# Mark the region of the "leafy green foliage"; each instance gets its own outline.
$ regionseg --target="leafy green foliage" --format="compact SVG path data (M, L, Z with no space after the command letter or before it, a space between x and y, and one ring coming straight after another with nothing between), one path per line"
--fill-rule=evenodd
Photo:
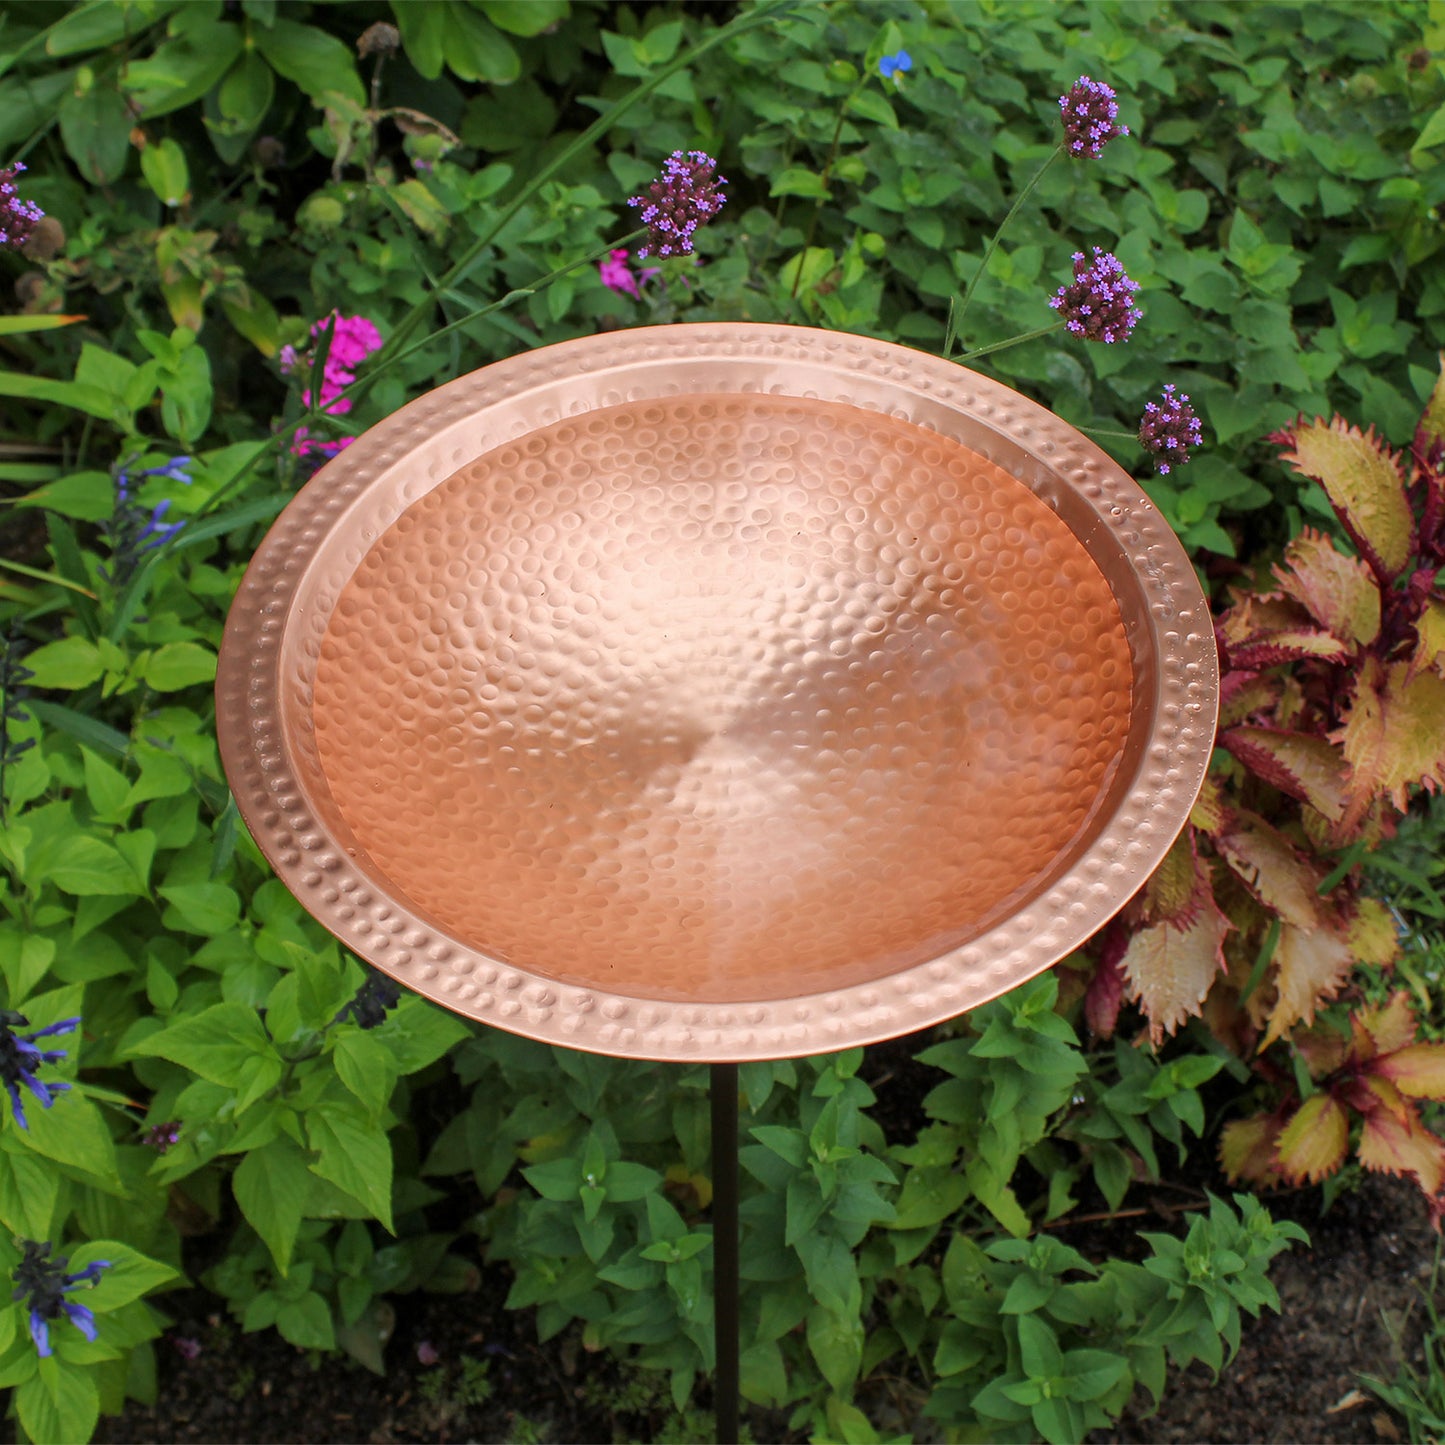
M1163 378L1192 393L1212 445L1149 491L1192 548L1234 554L1336 519L1319 489L1277 464L1262 435L1304 413L1366 415L1393 445L1408 445L1436 374L1430 329L1445 305L1436 210L1445 192L1445 81L1426 55L1441 39L1415 5L1370 12L1279 4L820 5L741 12L729 28L706 6L570 7L565 0L398 0L354 16L344 6L100 1L13 8L0 35L0 153L26 155L28 187L54 222L44 245L0 256L24 313L0 318L0 481L18 541L0 556L0 616L28 673L0 738L0 971L7 1005L40 1026L80 1013L84 1034L49 1076L76 1087L0 1133L0 1223L22 1238L98 1242L123 1265L97 1287L98 1348L39 1361L14 1310L0 1313L0 1378L32 1438L81 1438L153 1375L151 1291L183 1275L178 1213L232 1234L209 1279L244 1325L380 1367L386 1293L468 1286L472 1238L433 1226L434 1182L481 1194L480 1241L548 1336L579 1320L587 1347L619 1349L666 1383L678 1412L713 1359L707 1117L703 1073L614 1063L473 1031L411 997L369 1029L346 1011L367 976L273 879L230 802L216 752L210 683L225 610L260 533L311 467L295 428L334 445L448 374L601 327L716 318L820 323L938 349L969 290L960 343L975 350L1040 325L1075 248L1110 246L1140 283L1145 319L1126 348L1041 338L991 355L990 367L1140 465L1130 432ZM1120 1209L1133 1182L1158 1179L1205 1128L1205 1088L1226 1055L1186 1034L1164 1051L1079 1043L1081 969L993 1003L924 1055L938 1074L920 1130L886 1139L857 1055L743 1066L744 1393L825 1439L874 1440L869 1394L890 1371L908 1371L951 1433L1001 1439L1076 1439L1192 1358L1218 1367L1269 1294L1267 1261L1290 1237L1249 1200L1212 1203L1182 1240L1155 1236L1144 1264L1088 1260L1057 1236L1082 1199ZM1288 855L1263 819L1170 861L1150 923L1194 901L1202 866L1240 877L1228 906L1156 956L1197 972L1249 937L1230 977L1263 1008L1310 951L1243 896ZM730 201L685 262L624 295L604 285L593 262L629 238L625 198L646 186L666 150L698 145L722 157ZM1308 540L1288 558L1317 658L1377 646L1391 610ZM993 226L1057 141L1056 96L1085 70L1115 84L1130 131L1096 161L1053 164L984 267ZM371 318L388 344L337 414L306 410L307 377L280 364L331 310ZM1314 752L1241 714L1235 757L1327 817L1336 802ZM1378 506L1363 451L1333 498L1375 581L1393 580L1413 534ZM1423 1090L1433 1061L1402 1042L1320 1072L1309 1124L1339 1134L1324 1101L1395 1072ZM141 513L182 525L155 547L127 549L116 479L125 471ZM1378 679L1386 704L1420 685L1418 670ZM907 47L915 66L885 83L877 62ZM1192 974L1171 1007L1198 1003Z

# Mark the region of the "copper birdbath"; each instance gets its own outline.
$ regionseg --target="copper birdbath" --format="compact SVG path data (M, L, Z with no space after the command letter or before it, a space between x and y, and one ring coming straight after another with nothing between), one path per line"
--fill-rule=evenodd
M221 752L243 817L277 872L309 910L356 953L446 1008L542 1040L628 1057L733 1061L823 1052L911 1031L983 1003L1055 962L1101 926L1134 892L1178 834L1201 784L1215 728L1217 666L1207 607L1185 553L1140 489L1100 450L1049 412L996 383L932 356L857 336L774 325L700 324L624 331L563 343L492 365L436 389L371 429L308 483L276 522L248 570L227 624L217 688Z

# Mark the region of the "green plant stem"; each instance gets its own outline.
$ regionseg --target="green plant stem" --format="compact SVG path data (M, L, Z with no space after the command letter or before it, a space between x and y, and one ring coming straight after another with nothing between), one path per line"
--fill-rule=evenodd
M833 167L836 161L841 135L841 129L846 116L847 108L853 97L859 93L870 77L864 75L840 102L828 157L820 177L821 182L825 190ZM796 302L804 260L814 238L824 198L820 197L815 204L806 235L790 295L790 302Z
M1065 321L1061 319L1055 322L1028 332L963 353L956 360L960 364L984 355L999 351L1058 331L1066 325Z
M994 233L985 251L982 261L969 282L958 310L951 323L950 334L945 343L944 360L949 359L952 347L979 282L986 272L1003 233L1055 160L1065 152L1062 141L1048 157L1020 193ZM978 355L982 351L975 351L967 354Z
M413 306L399 324L377 358L377 367L388 358L388 353L399 350L440 295L463 278L497 236L541 187L602 135L612 128L631 107L654 91L668 79L725 41L772 21L794 5L797 0L768 0L763 4L740 15L648 77L619 100L536 174L442 277L435 291ZM371 377L378 368L370 367L365 376Z
M1107 439L1138 442L1138 437L1136 433L1080 425L1076 425L1076 429L1087 434L1092 437L1099 437Z

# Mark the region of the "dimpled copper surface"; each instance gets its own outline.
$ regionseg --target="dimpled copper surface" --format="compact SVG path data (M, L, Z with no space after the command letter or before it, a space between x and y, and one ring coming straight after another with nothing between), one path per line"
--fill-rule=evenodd
M821 1052L903 1033L975 1007L1052 964L1104 924L1146 879L1186 820L1212 750L1219 678L1208 609L1185 553L1140 489L1098 448L1040 406L955 364L870 338L791 327L708 322L618 332L541 348L443 384L359 437L293 499L257 551L229 615L216 686L221 757L247 827L284 882L351 950L457 1012L536 1038L635 1058L755 1059Z
M1120 613L1105 578L1060 518L1018 481L968 448L852 407L775 396L633 402L553 425L464 467L410 507L375 543L340 596L323 640L316 678L316 749L337 807L373 866L443 927L545 977L671 1000L768 999L871 980L959 945L1037 881L1080 835L1128 735L1131 662Z

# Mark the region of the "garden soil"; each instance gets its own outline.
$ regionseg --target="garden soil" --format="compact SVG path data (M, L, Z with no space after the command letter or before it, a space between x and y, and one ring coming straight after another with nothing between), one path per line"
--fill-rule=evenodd
M158 1405L102 1421L96 1440L114 1442L589 1442L706 1440L707 1415L696 1412L688 1430L645 1380L625 1374L606 1356L587 1354L572 1331L539 1346L530 1313L504 1310L507 1278L484 1267L468 1294L400 1297L382 1378L348 1359L319 1361L287 1345L273 1332L244 1336L211 1296L195 1292L162 1300L175 1322L161 1342ZM1132 1409L1112 1431L1094 1434L1091 1445L1118 1442L1396 1442L1408 1438L1402 1423L1359 1386L1360 1373L1395 1374L1390 1322L1403 1331L1406 1349L1418 1350L1421 1284L1428 1278L1436 1244L1417 1190L1400 1181L1371 1176L1321 1218L1319 1190L1276 1196L1271 1209L1304 1224L1313 1242L1278 1258L1272 1273L1285 1310L1247 1325L1240 1353L1217 1384L1202 1365L1172 1377L1162 1410L1152 1416ZM1072 1225L1060 1236L1086 1252L1125 1254L1129 1235L1183 1223L1173 1197L1147 1201L1145 1215ZM901 1380L866 1404L884 1431L913 1427L919 1441L938 1437L927 1421L906 1418L923 1398L915 1384ZM755 1440L789 1440L783 1418L755 1412L749 1425Z

